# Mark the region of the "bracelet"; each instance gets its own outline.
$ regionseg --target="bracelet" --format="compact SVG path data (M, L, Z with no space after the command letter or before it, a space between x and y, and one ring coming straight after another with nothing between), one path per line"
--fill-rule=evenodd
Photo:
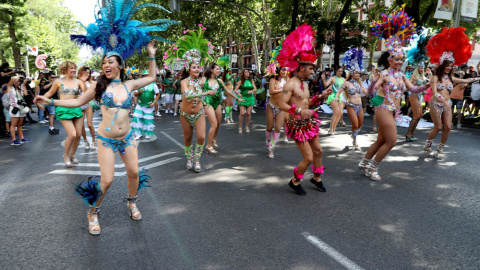
M54 106L54 99L53 98L49 99L51 100L50 106Z
M300 115L302 110L302 109L303 108L299 107L295 109L295 114Z
M156 58L154 57L147 57L148 60L156 60Z

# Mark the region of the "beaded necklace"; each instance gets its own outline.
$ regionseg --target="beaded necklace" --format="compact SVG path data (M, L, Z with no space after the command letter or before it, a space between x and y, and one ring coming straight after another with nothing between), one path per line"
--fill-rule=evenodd
M194 92L196 92L198 93L202 91L200 85L200 80L197 78L195 79L189 76L188 79L189 85L193 87L194 88ZM193 102L193 106L197 106L198 102L198 99L194 99Z
M121 84L121 79L113 79L110 83L110 84L112 87L113 88Z
M301 81L301 89L303 93L304 90L304 81L306 81L297 74L293 75Z

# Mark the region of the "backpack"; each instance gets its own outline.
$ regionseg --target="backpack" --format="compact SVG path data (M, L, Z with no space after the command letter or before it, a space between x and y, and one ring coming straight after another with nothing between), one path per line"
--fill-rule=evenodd
M2 104L5 109L8 109L10 106L10 94L8 93L4 93L2 96L1 101L2 99Z

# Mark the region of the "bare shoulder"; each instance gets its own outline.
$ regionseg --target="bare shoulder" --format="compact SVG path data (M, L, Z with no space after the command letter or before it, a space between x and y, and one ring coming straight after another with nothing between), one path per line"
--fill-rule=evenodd
M290 79L285 83L285 85L283 86L283 90L282 92L284 93L293 91L295 88L296 82L294 80Z

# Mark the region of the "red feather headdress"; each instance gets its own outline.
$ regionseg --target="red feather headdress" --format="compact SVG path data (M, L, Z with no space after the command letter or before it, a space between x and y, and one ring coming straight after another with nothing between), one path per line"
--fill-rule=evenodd
M296 70L300 64L311 64L315 65L317 60L317 56L314 50L315 32L313 31L311 26L305 23L289 34L286 38L282 45L283 45L279 55L277 56L277 60L280 66L288 68L288 71L292 72Z
M433 64L437 64L441 65L446 60L454 62L455 66L459 66L465 64L470 59L472 55L472 51L470 41L468 37L464 32L466 28L460 27L455 28L451 27L444 27L440 33L432 37L429 41L426 47L427 54L430 58L430 62Z

